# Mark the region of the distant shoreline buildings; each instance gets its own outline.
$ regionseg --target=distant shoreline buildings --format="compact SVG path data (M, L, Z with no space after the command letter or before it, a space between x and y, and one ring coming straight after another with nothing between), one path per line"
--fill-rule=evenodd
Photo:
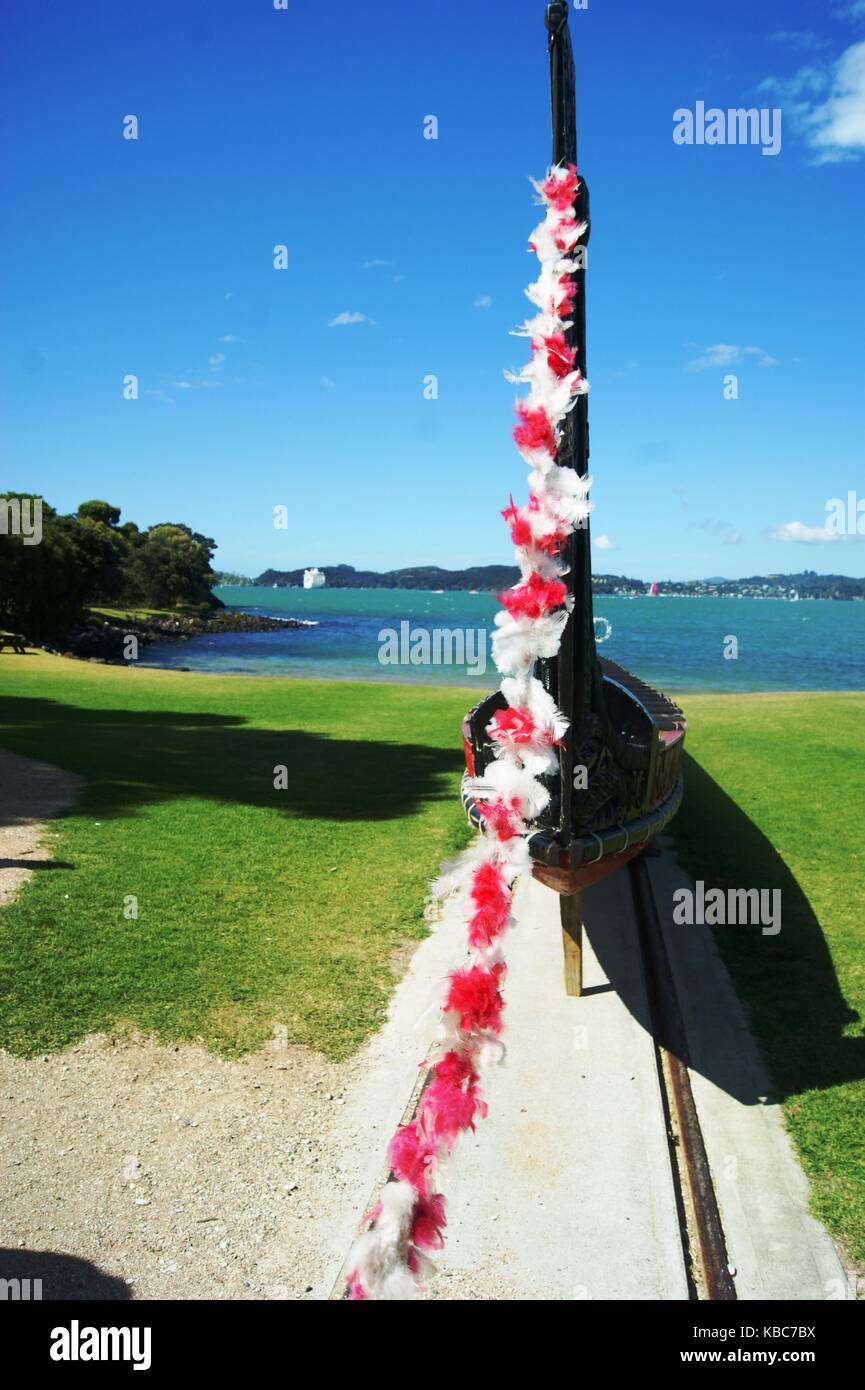
M275 588L388 589L436 591L497 592L516 583L520 577L516 567L501 565L479 566L453 571L434 566L414 567L385 572L362 571L347 564L282 571L268 569L254 580L237 575L217 574L217 583ZM617 575L594 575L593 590L596 594L634 597L651 595L655 597L676 596L746 597L759 599L778 598L794 601L812 599L865 600L865 580L841 575L820 575L811 570L793 574L774 574L732 580L718 577L688 581L663 580L650 582Z

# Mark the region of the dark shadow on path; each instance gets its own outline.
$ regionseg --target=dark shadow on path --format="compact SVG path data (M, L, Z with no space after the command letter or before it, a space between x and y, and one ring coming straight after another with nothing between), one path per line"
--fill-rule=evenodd
M41 1280L41 1301L126 1301L132 1298L131 1289L122 1279L109 1275L88 1260L54 1251L0 1248L0 1280L20 1281L11 1294L7 1287L6 1302L14 1301L14 1292L17 1288L20 1301L36 1301L33 1281Z
M675 849L694 877L703 879L707 887L781 889L782 929L777 936L763 936L759 926L738 925L714 928L714 936L759 1043L772 1080L773 1094L780 1098L842 1085L865 1077L865 1043L859 1015L846 1005L821 926L802 886L764 833L697 762L685 755L686 790ZM640 950L634 924L621 922L615 907L619 890L630 895L627 874L620 870L615 891L602 883L586 891L584 899L584 927L604 972L639 1024L650 1032L641 973L633 967ZM720 1019L713 1043L701 1057L698 1069L724 1090L746 1104L759 1104L765 1093L753 1048L746 1047L732 1020ZM669 917L673 903L658 903L659 912ZM672 933L710 930L673 926ZM851 1025L860 1024L856 1035L844 1035Z

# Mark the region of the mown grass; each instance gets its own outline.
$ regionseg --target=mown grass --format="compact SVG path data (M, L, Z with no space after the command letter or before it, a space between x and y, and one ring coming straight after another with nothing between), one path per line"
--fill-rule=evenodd
M672 827L679 853L693 876L713 886L781 888L783 930L774 938L744 927L716 928L718 943L749 1011L775 1086L784 1099L787 1124L813 1186L813 1210L859 1259L865 1259L865 911L862 904L865 857L863 770L865 766L865 694L697 696L685 699L689 722L685 804Z
M25 1055L62 1047L93 1031L145 1030L167 1041L197 1040L227 1056L258 1047L280 1025L290 1040L343 1058L379 1024L395 980L389 962L401 942L424 935L421 916L427 881L441 859L468 839L457 793L461 762L458 724L471 696L458 690L395 685L208 676L96 665L32 654L0 659L0 745L80 774L86 779L80 802L58 824L54 868L37 872L16 903L0 910L0 1046ZM274 789L274 768L288 767L287 789ZM138 919L128 917L131 897L137 899Z
M203 605L179 604L172 608L153 608L133 606L119 608L99 606L89 608L88 613L92 616L117 620L144 621L148 619L173 619L190 616L200 616L203 610L210 614L215 614L224 610L216 609L212 610Z
M55 869L39 871L16 904L0 910L0 1045L23 1055L62 1047L93 1031L138 1028L168 1041L197 1040L227 1056L257 1047L281 1024L289 1040L344 1057L379 1023L395 980L388 964L400 942L423 935L421 909L428 875L468 837L456 795L461 763L457 728L471 694L447 688L215 676L98 666L33 654L0 657L0 745L79 773L86 779L82 800L59 824ZM719 945L749 1010L813 1191L814 1210L859 1259L865 1259L865 1041L865 924L862 911L865 694L690 696L686 803L673 827L679 853L694 876L713 886L782 888L783 928L776 938L745 928L718 928ZM273 789L276 766L289 767L287 790ZM123 917L130 895L138 898L138 920Z

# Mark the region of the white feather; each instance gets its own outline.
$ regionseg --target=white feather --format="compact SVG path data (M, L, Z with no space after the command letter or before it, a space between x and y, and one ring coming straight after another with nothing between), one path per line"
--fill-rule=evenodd
M568 618L568 611L563 607L537 620L522 617L516 618L506 612L498 613L495 618L496 629L492 637L493 658L497 669L503 674L512 675L529 669L537 659L552 657L557 654L562 634Z
M512 883L531 867L531 862L527 839L523 837L514 837L502 844L499 855L499 861L507 873L508 881Z
M490 1034L481 1035L476 1054L476 1070L482 1073L500 1065L504 1061L506 1054L505 1044L497 1036Z
M528 770L510 759L504 758L493 762L485 769L482 778L478 779L479 789L486 790L491 788L493 795L501 797L510 804L517 800L522 818L533 821L549 801L549 792Z
M515 548L515 555L523 580L528 579L532 573L537 573L547 581L562 579L569 571L569 567L559 555L551 555L540 549L526 546ZM548 535L555 527L554 519L548 515L542 519L547 523L545 531L537 527L538 538ZM530 517L530 527L535 531L535 517Z
M381 1301L412 1301L416 1299L419 1291L415 1276L409 1269L407 1265L396 1266L381 1279L376 1292L376 1298Z
M414 1298L417 1291L415 1281L406 1263L405 1253L414 1207L417 1199L414 1189L406 1182L386 1183L381 1200L381 1209L372 1226L357 1240L349 1258L349 1267L357 1276L370 1298ZM392 1293L396 1289L402 1290L399 1294Z

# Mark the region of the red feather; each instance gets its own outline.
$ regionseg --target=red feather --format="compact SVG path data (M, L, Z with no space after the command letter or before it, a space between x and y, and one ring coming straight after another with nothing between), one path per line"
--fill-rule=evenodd
M566 211L572 206L579 188L579 181L575 164L568 164L566 172L554 173L547 177L540 185L541 194L552 207L560 211Z
M567 592L565 584L556 580L545 580L534 571L525 581L511 589L505 591L498 596L499 600L512 616L517 617L540 618L564 603Z
M573 309L574 301L577 291L577 285L571 276L562 277L561 284L562 298L552 306L557 317L563 320L568 319Z
M492 863L486 862L479 865L474 874L470 895L477 908L468 923L470 945L476 948L488 946L492 940L503 928L507 922L511 904L511 894L501 869Z
M500 1032L503 1001L499 985L505 971L504 964L497 964L489 969L479 965L472 966L453 972L450 977L450 986L444 1006L445 1011L453 1011L459 1015L461 1029L465 1032L476 1030L489 1030L496 1033Z
M434 1194L426 1198L419 1199L415 1209L410 1235L411 1243L423 1250L441 1249L444 1244L443 1230L446 1225L445 1208L445 1197L441 1194Z
M477 802L476 807L490 829L502 842L524 834L525 828L518 809L517 798L513 799L510 805L501 798L497 798L490 803Z
M517 507L511 497L509 507L503 511L502 515L508 524L512 542L518 546L527 546L533 543L533 537L530 523L526 515L526 509Z
M528 744L536 741L541 732L530 712L524 707L510 707L496 711L488 728L491 737L496 741L506 745Z
M388 1148L388 1162L395 1175L413 1186L420 1196L426 1195L436 1156L436 1142L433 1136L423 1133L419 1124L413 1123L400 1128L393 1137Z
M542 342L547 350L547 362L551 370L561 379L570 374L574 369L574 362L576 354L576 348L568 345L563 332L543 337ZM537 350L541 344L533 342L532 346Z
M531 408L521 401L516 408L521 423L514 428L513 437L518 447L529 449L546 449L553 457L556 453L557 445L554 431L544 407Z

